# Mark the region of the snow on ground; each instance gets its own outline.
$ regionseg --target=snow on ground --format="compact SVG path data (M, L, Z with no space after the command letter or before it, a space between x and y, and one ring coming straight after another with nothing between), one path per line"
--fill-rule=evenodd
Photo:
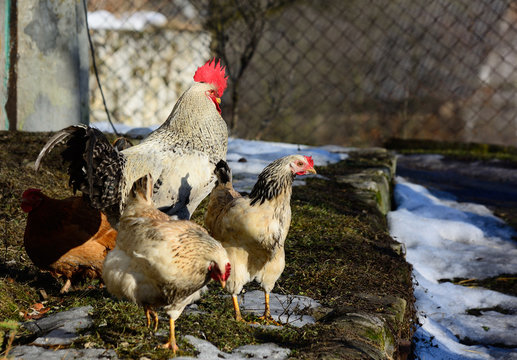
M230 353L224 353L208 341L203 340L187 334L186 340L194 346L199 353L195 358L191 357L180 357L176 359L195 359L200 360L223 359L233 360L256 359L282 360L288 358L290 350L279 346L273 343L267 343L255 345L246 345L235 349ZM303 314L308 308L316 308L320 306L318 302L306 296L286 295L271 293L270 298L271 315L276 320L284 324L299 327L315 322L314 318L308 315ZM242 312L247 313L252 313L258 316L262 315L264 311L264 292L259 290L249 291L239 295L239 302ZM278 326L268 325L267 328L279 328ZM165 337L168 334L164 331L162 335ZM251 325L254 326L265 326L263 325Z
M312 309L320 307L319 303L310 297L295 295L285 295L270 293L270 309L273 319L281 323L297 327L301 327L307 324L316 323L312 316L302 314L308 309ZM264 292L260 290L256 290L249 292L245 292L239 296L239 304L243 313L252 313L258 316L263 316L265 304L264 296Z
M236 360L257 359L280 360L288 359L287 358L290 352L289 349L282 348L273 343L269 343L257 345L248 345L242 346L233 350L232 353L224 353L208 341L200 339L190 335L186 336L187 341L193 345L199 353L195 358L199 360L208 360L219 359ZM188 357L177 357L176 360L180 360L195 359L192 357Z
M433 195L425 188L398 177L395 189L395 201L398 209L388 214L391 236L406 245L407 253L406 258L414 268L416 306L422 326L416 331L416 352L420 359L517 359L517 298L481 288L471 288L437 280L459 278L485 278L507 273L517 273L517 244L510 239L516 233L482 205L455 202L450 194L442 193ZM468 315L468 309L480 309L481 316ZM465 343L484 344L467 346L459 342L458 337ZM503 344L505 348L493 347Z

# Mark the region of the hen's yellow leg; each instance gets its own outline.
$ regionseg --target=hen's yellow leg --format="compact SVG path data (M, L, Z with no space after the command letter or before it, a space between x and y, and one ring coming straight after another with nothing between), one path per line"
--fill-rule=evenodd
M236 295L232 295L232 299L235 312L235 320L238 321L244 322L246 321L242 318L238 302L238 299Z
M265 294L265 308L264 315L258 318L261 320L267 321L266 322L266 323L275 325L279 326L283 325L272 318L270 311L269 294L270 293L264 292Z
M158 328L158 323L159 321L157 313L153 310L152 310L150 306L146 305L147 306L144 306L146 318L147 327L150 328L151 322L152 321L154 321L154 332L156 332ZM152 320L151 318L152 315Z
M176 343L175 332L175 324L173 319L169 317L169 327L170 325L169 334L169 341L160 347L165 348L172 349L174 355L179 349Z

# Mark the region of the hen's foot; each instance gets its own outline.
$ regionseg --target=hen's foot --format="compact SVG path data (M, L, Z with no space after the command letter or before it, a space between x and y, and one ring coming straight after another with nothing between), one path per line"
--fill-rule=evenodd
M174 343L168 342L164 344L158 346L158 348L167 349L171 349L175 355L178 350L179 352L179 347Z
M61 287L60 293L63 294L68 292L71 286L71 280L69 279L67 279L65 283L62 288Z
M279 326L283 326L283 324L273 319L274 318L270 315L264 315L260 317L259 316L259 320L266 323L266 325L272 325Z

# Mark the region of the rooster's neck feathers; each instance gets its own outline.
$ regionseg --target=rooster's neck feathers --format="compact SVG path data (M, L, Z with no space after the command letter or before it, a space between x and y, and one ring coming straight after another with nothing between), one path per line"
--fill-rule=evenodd
M203 83L195 83L179 98L174 108L165 123L152 133L144 141L153 143L174 144L174 149L195 150L205 152L212 156L214 164L226 155L228 130L225 122L218 112L212 101L207 97L205 92L211 88L211 85ZM220 140L225 138L225 142Z
M286 158L282 158L277 160L276 160L267 166L261 173L249 196L251 200L251 205L260 204L278 197L283 194L288 195L285 197L287 202L289 202L292 189L292 184L294 179L294 175L290 170L286 163Z

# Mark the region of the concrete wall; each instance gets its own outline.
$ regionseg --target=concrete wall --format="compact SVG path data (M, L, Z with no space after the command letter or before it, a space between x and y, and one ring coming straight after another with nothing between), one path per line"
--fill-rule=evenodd
M17 129L28 131L47 131L58 130L71 124L88 123L88 75L89 63L88 46L82 0L18 0L18 14L17 113Z

